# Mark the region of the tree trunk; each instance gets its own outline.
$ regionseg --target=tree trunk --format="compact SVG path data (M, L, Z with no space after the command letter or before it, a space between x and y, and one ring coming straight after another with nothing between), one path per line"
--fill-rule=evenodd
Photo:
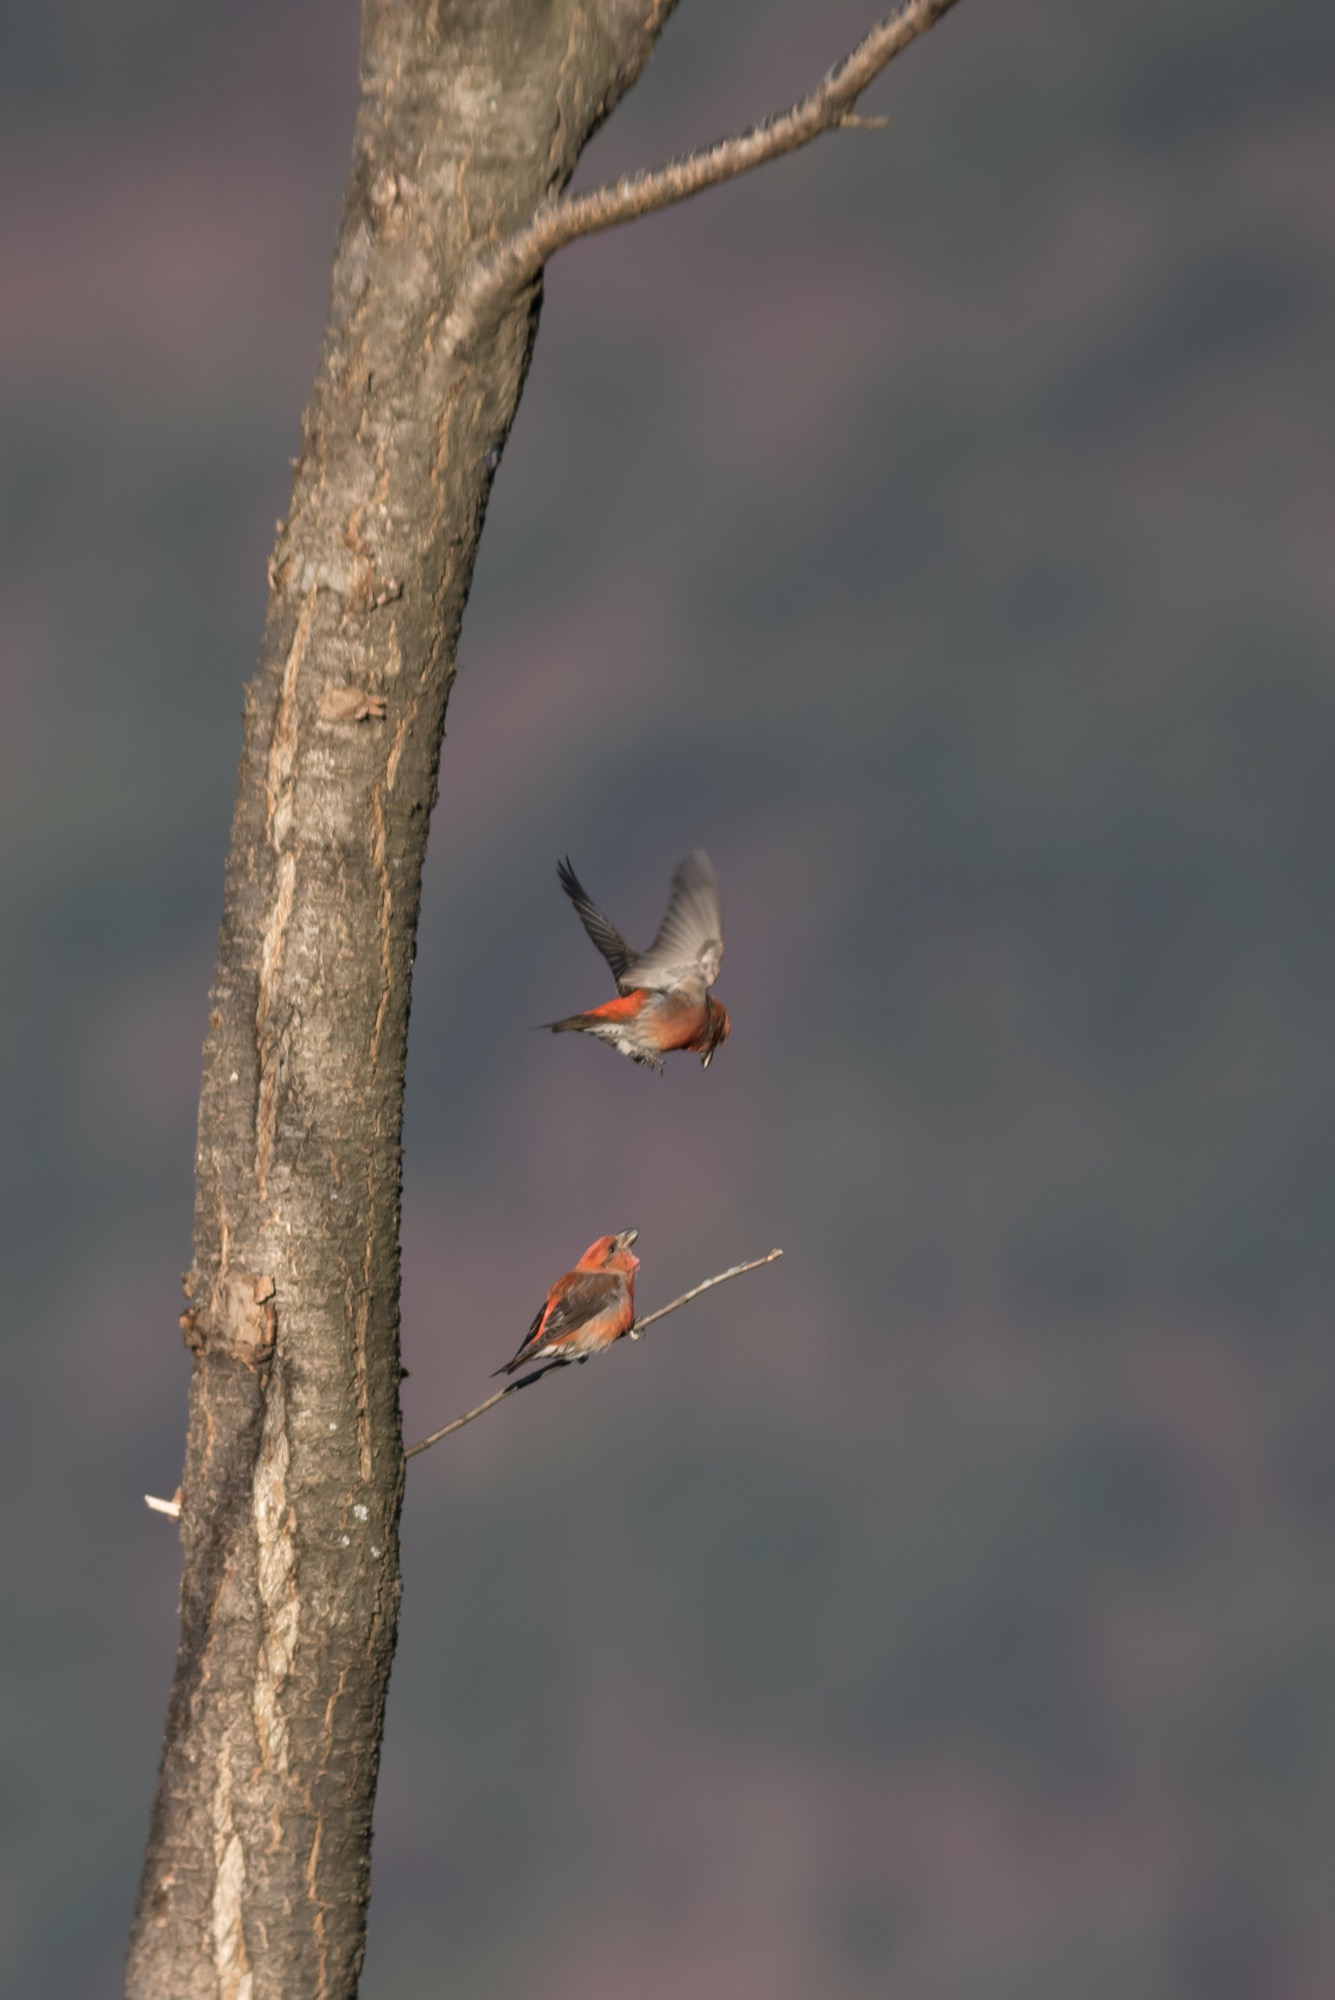
M200 1105L194 1247L183 1326L194 1355L182 1507L181 1637L128 1970L130 2000L330 2000L355 1993L364 1947L372 1805L399 1600L397 1521L403 1486L397 1325L400 1146L406 1029L421 872L455 647L491 480L521 392L540 302L536 282L458 354L441 334L464 272L568 179L586 138L644 66L672 0L364 0L360 111L334 265L328 331L303 430L288 521L279 530L259 670L249 688Z

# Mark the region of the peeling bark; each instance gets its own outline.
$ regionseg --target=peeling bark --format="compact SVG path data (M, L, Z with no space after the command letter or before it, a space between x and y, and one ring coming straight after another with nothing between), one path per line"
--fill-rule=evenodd
M341 2000L355 1992L364 1949L372 1804L399 1600L397 1525L404 1469L398 1409L398 1236L404 1052L420 878L457 637L492 477L517 405L537 324L538 280L460 353L442 333L466 272L564 185L588 136L642 69L673 0L364 0L359 111L322 356L304 423L289 512L270 563L270 599L258 671L249 686L200 1104L193 1262L182 1323L193 1362L182 1513L181 1637L126 1983L132 2000Z

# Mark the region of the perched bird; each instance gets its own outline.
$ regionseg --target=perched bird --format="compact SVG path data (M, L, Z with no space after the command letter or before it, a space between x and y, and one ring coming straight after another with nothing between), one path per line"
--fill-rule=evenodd
M638 1231L631 1229L616 1235L603 1235L587 1248L573 1269L555 1281L514 1358L495 1374L512 1374L525 1365L549 1359L582 1360L605 1349L630 1330L634 1322L634 1284L640 1260L631 1253Z
M618 997L595 1008L548 1024L553 1032L584 1032L602 1039L635 1062L661 1070L666 1053L680 1049L699 1053L705 1069L731 1029L727 1011L708 991L718 974L723 953L722 909L717 879L707 853L698 849L683 860L674 873L669 905L656 937L646 952L638 954L587 896L568 859L558 866L559 877L593 943L606 959L617 981Z

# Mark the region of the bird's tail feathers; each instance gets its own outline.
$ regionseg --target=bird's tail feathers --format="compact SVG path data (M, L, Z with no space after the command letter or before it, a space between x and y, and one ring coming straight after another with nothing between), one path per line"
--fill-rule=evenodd
M541 1346L535 1349L523 1349L508 1362L492 1372L492 1379L501 1375L513 1376L521 1370L531 1366L539 1368L550 1365L564 1365L563 1357L546 1352L545 1354Z

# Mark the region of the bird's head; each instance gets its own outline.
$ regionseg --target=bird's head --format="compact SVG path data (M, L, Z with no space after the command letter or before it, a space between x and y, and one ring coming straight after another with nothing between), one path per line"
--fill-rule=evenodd
M701 1055L702 1068L707 1069L717 1048L727 1039L730 1032L730 1020L726 1008L710 994L706 1003L707 1010L706 1039Z
M630 1273L638 1269L639 1261L632 1253L632 1247L637 1239L638 1230L630 1229L617 1234L600 1237L584 1253L577 1268L588 1271L606 1271Z

